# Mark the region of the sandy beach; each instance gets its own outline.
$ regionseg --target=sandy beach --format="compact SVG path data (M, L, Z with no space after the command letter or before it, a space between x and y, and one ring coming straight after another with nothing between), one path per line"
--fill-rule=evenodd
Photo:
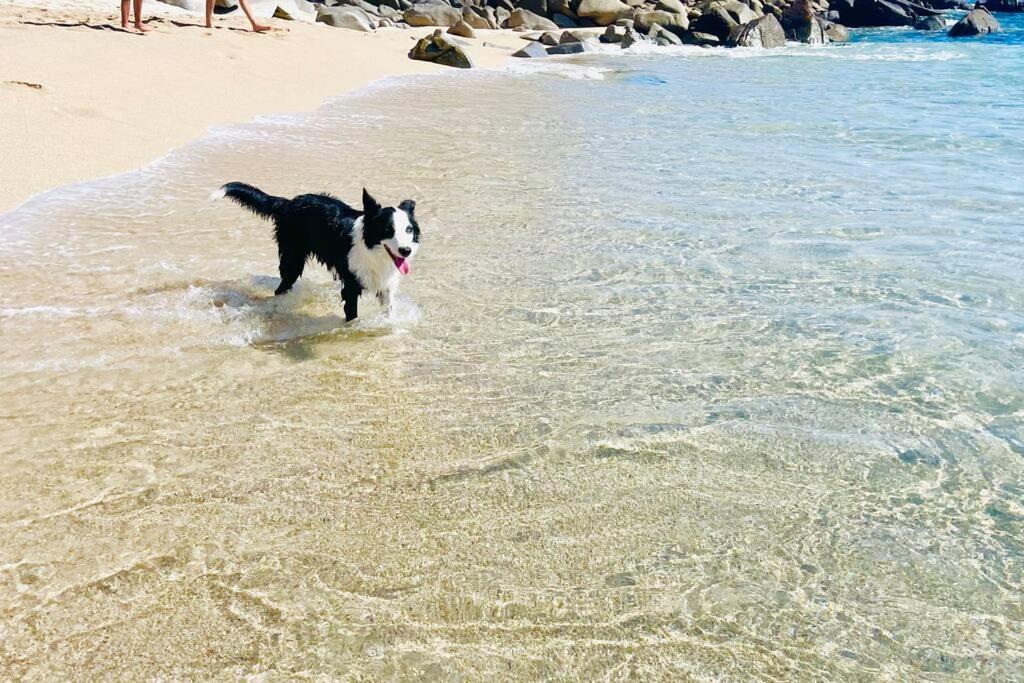
M216 17L213 30L204 28L201 17L152 0L143 5L149 33L142 35L120 29L116 3L103 4L94 2L35 5L0 2L0 109L3 113L0 136L5 162L0 170L0 211L8 211L35 194L69 183L132 170L202 135L209 127L247 121L259 115L312 110L324 101L390 75L439 72L448 68L407 58L415 39L434 30L385 28L370 34L297 21L266 19L274 30L267 34L252 34L242 13ZM510 31L482 31L467 49L479 69L499 66L523 41Z

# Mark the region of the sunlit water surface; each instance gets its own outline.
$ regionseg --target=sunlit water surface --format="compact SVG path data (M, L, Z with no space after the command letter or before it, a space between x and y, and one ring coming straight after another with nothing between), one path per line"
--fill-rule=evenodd
M596 55L560 65L517 65L512 72L392 81L303 117L272 118L219 132L137 173L54 191L0 218L0 467L0 666L5 675L43 678L269 676L678 678L1016 678L1024 666L1024 189L1024 53L1019 20L1002 16L1007 34L973 42L900 31L866 33L846 47ZM320 268L276 300L276 261L267 224L208 194L220 183L239 178L281 195L326 189L353 201L364 184L388 203L417 198L425 242L390 320L368 301L357 324L343 325L338 288Z

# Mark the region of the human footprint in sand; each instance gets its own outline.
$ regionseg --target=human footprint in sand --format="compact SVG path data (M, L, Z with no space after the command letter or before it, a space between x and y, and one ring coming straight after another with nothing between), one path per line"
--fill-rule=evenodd
M252 25L252 30L257 33L271 30L271 26L258 24L247 3L246 0L238 0L240 6ZM205 15L207 28L212 28L212 16L216 0L206 0L206 10ZM136 0L137 3L142 0Z
M135 19L134 26L141 34L148 30L143 26L141 16L141 10L142 0L121 0L121 26L126 29L129 27L129 6L134 3L134 13Z

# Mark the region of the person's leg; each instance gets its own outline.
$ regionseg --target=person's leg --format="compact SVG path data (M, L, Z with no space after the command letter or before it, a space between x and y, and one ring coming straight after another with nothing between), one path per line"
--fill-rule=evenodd
M212 28L212 17L215 0L206 0L205 15L205 24L207 28Z
M265 25L258 24L247 3L246 0L238 0L241 7L252 25L252 31L257 32L269 31L272 27ZM208 7L209 5L212 0L208 0Z
M141 9L143 0L134 0L134 7L135 25L136 29L140 32L146 32L147 30L144 26L142 22L142 18Z
M123 28L127 29L129 24L129 14L130 0L121 0L121 24Z

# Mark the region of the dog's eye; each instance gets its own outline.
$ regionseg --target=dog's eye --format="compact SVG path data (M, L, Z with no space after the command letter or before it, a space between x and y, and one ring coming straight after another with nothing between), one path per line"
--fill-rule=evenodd
M406 229L406 231L408 234L412 234L414 231L412 226L408 226Z

